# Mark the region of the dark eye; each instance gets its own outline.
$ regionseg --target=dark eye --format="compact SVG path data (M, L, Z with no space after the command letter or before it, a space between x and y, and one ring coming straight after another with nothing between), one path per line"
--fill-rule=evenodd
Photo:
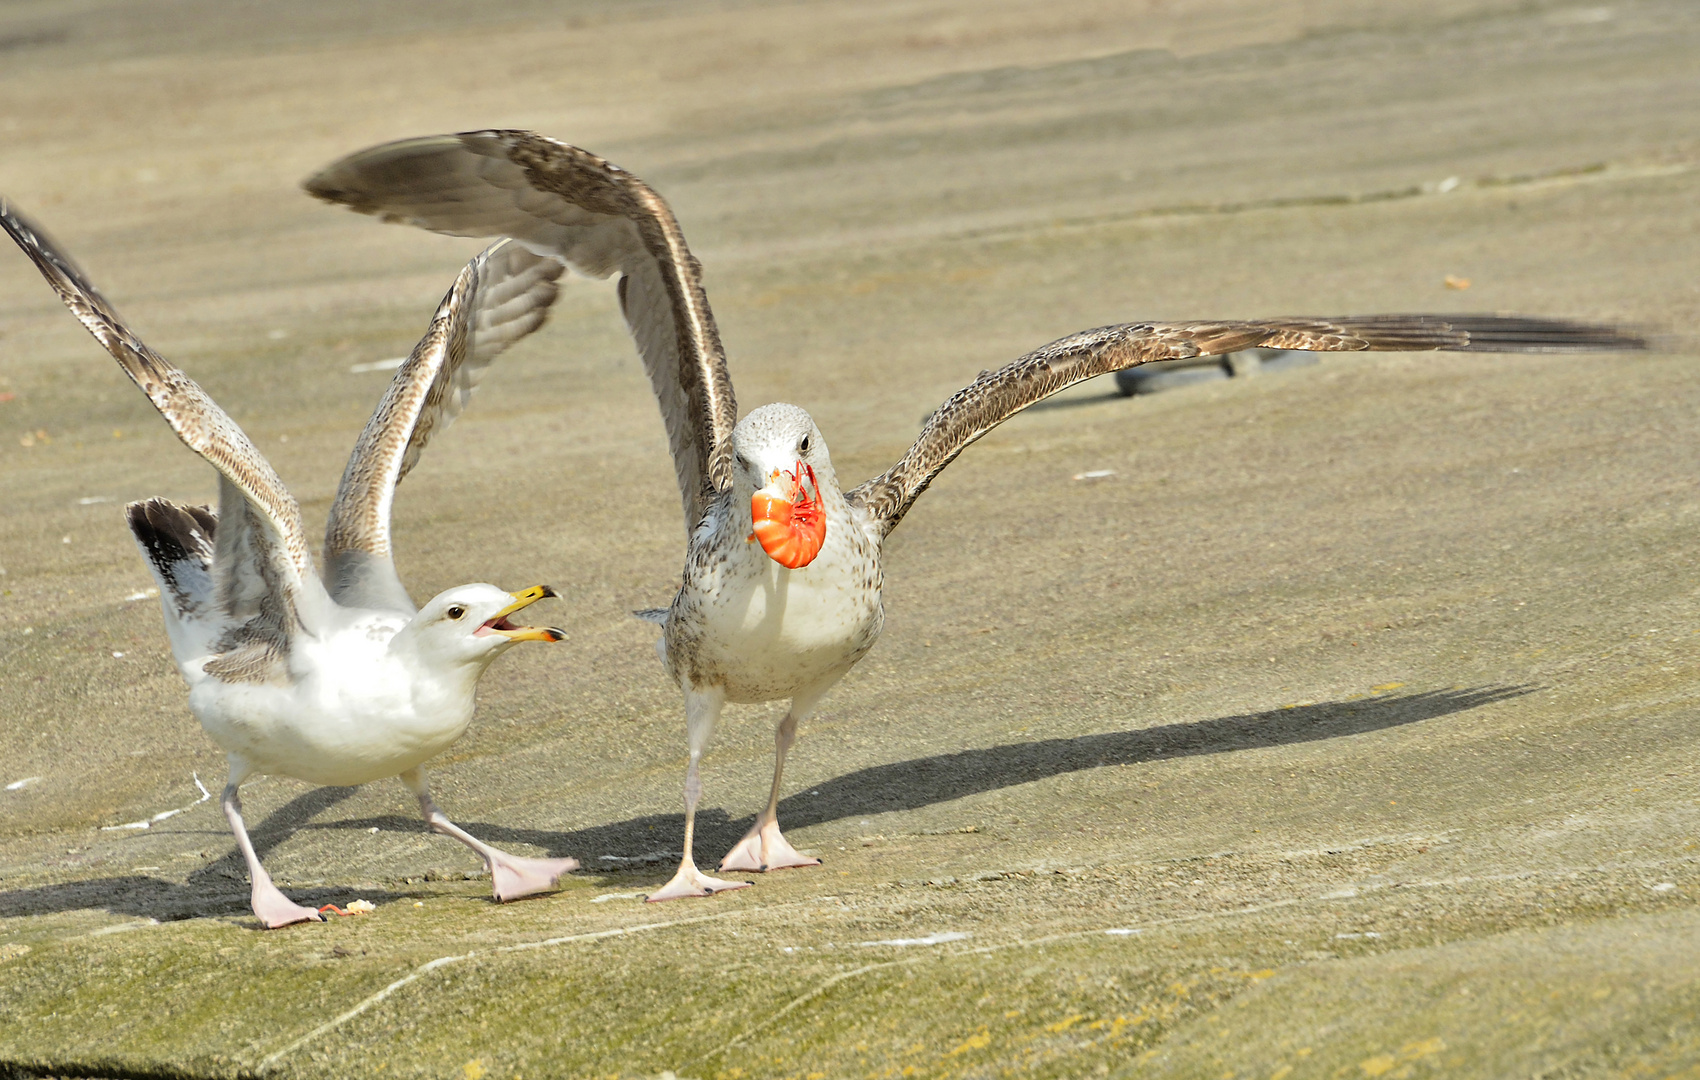
M808 454L812 445L810 436L805 436L799 444L799 452L804 455Z
M447 617L452 620L460 620L466 613L466 608L460 605L452 605L446 611Z
M736 463L739 468L746 470L751 468L750 462L742 453L736 455Z

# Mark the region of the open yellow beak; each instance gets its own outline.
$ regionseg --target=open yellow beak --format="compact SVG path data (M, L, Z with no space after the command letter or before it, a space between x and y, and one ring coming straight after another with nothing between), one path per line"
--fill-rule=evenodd
M556 628L520 626L513 625L507 617L542 599L557 597L557 593L551 587L539 585L512 594L514 601L480 626L474 635L499 634L513 641L560 641L566 637L564 631Z

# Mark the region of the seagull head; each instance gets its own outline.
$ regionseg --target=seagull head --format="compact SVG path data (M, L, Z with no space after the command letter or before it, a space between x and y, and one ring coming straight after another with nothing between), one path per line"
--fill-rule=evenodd
M770 404L752 411L734 429L731 440L734 459L734 501L749 500L751 516L750 541L759 542L768 556L785 568L800 569L815 559L826 540L828 508L842 501L824 439L806 410L788 404Z
M453 665L484 665L518 641L559 641L566 637L562 629L515 625L509 617L541 599L558 596L549 586L536 586L511 593L489 584L469 584L450 589L430 599L396 637L397 642L405 640L427 663Z

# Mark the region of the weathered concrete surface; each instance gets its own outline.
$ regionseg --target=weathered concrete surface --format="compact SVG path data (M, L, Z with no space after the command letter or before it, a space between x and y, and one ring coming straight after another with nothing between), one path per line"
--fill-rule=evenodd
M682 546L660 425L605 285L572 284L549 328L505 359L471 411L408 480L397 507L401 569L418 596L467 579L560 587L569 644L516 650L486 677L480 721L434 772L443 805L476 832L518 850L574 854L593 868L545 899L493 907L466 851L421 831L398 784L347 791L265 780L246 799L269 866L295 896L379 904L367 917L261 934L224 823L192 782L221 783L221 760L189 716L118 505L141 495L207 498L213 482L18 257L0 260L0 895L0 1074L356 1077L1154 1075L1233 1077L1672 1075L1700 1063L1700 797L1694 545L1700 398L1689 342L1635 358L1337 357L1298 372L1124 401L1091 386L1000 428L944 475L891 542L887 636L803 733L783 809L794 838L827 861L707 902L641 906L680 840L681 712L630 609L666 600ZM0 188L50 226L150 340L201 379L262 444L317 519L385 376L348 369L406 351L473 245L380 226L299 195L296 182L331 157L385 137L508 123L535 127L607 153L670 196L703 262L746 408L780 398L813 410L847 479L893 461L930 408L974 373L1066 332L1128 318L1469 308L1687 324L1700 315L1694 256L1700 235L1700 16L1680 0L1343 4L691 4L472 7L86 3L0 9ZM730 844L765 794L774 708L733 711L707 764L706 850ZM146 830L108 828L188 806Z

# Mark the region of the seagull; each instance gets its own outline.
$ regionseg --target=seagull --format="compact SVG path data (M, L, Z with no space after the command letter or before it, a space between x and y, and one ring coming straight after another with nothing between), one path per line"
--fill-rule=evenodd
M687 735L684 853L677 874L648 900L709 895L750 883L707 876L693 862L694 813L701 795L699 763L725 704L790 700L777 732L771 797L749 831L718 865L721 873L819 865L787 842L776 819L783 769L799 723L875 643L883 626L881 545L935 477L970 444L1023 408L1083 380L1153 361L1218 354L1256 347L1319 351L1569 352L1644 348L1641 338L1615 329L1547 319L1500 316L1386 315L1348 318L1126 323L1071 334L976 378L932 413L912 447L887 471L845 492L835 476L824 437L806 410L790 404L768 404L739 419L725 357L695 260L666 201L634 175L587 151L523 130L487 130L403 140L365 149L331 164L304 182L309 194L368 214L452 235L509 237L592 278L618 275L618 300L661 406L683 504L688 543L682 584L668 608L636 613L663 627L657 651L684 695Z
M253 775L280 774L323 785L356 785L396 775L412 790L431 829L462 842L484 859L498 902L543 891L579 864L574 860L520 858L486 845L451 822L432 800L423 765L461 737L472 719L476 684L489 663L519 641L561 641L562 630L515 625L509 617L555 592L542 585L512 594L488 583L452 587L416 610L393 567L389 518L395 485L411 470L432 434L451 423L496 355L543 323L564 267L506 240L489 247L462 271L419 344L396 374L354 448L330 513L324 548L325 577L316 575L298 504L251 440L197 383L142 342L72 260L26 217L0 198L0 225L26 253L66 305L149 398L182 441L219 471L218 508L180 505L156 497L127 505L127 522L158 586L172 652L189 689L189 708L228 757L229 777L220 802L251 874L251 909L267 929L320 918L320 911L291 902L272 882L251 845L241 814L240 786Z

